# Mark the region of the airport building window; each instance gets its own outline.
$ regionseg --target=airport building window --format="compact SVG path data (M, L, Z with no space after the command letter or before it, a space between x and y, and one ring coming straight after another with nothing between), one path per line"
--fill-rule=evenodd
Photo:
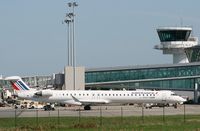
M113 82L111 81L117 82L122 81L139 80L152 79L156 79L156 81L140 82L128 82L116 84L110 84L105 85L111 88L118 87L124 88L125 85L128 89L135 88L133 89L145 88L162 89L178 89L193 90L194 88L194 83L195 79L189 78L188 77L195 76L199 76L200 74L200 65L192 65L194 66L190 66L162 67L158 68L138 69L128 69L120 70L104 71L86 72L86 83L105 82ZM164 78L173 78L175 79L165 80L160 80ZM182 77L186 77L185 79Z
M199 66L196 67L178 67L174 68L174 67L167 68L149 69L143 69L131 70L112 71L102 72L98 72L92 73L94 72L86 73L86 83L99 82L117 81L130 80L147 79L160 78L177 77L187 76L200 75L200 71ZM92 78L89 76L93 76ZM100 76L102 77L99 77Z

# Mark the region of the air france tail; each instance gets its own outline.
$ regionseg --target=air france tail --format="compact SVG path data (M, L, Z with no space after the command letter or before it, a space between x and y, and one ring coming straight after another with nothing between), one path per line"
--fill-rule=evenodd
M19 91L25 91L30 90L29 86L25 83L23 81L19 76L10 76L12 77L8 77L4 79L10 81L11 84L14 90Z

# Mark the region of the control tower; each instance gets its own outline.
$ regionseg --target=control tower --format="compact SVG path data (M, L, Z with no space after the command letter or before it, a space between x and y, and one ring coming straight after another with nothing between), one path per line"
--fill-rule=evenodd
M159 45L155 45L154 48L156 49L163 50L163 54L172 54L173 56L173 62L174 64L179 63L189 63L189 62L184 49L187 48L195 46L198 44L198 38L196 37L191 37L192 28L188 27L161 27L163 28L158 28L157 31L159 38L161 43Z

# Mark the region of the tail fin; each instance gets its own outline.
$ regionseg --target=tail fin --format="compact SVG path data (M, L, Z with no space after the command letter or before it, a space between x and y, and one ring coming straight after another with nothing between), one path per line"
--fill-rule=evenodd
M7 77L4 79L10 81L11 84L14 90L20 91L24 90L22 91L29 90L30 90L29 86L24 82L23 81L19 76L10 76L12 77Z

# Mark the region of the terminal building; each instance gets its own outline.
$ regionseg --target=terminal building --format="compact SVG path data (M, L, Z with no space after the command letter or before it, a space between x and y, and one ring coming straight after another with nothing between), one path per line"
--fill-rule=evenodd
M200 51L200 47L198 44L198 40L196 37L192 37L191 33L193 28L187 27L163 27L156 30L160 39L160 44L153 47L156 49L162 50L164 54L173 54L173 64L153 65L133 66L119 67L97 68L86 68L83 75L82 79L84 79L84 87L87 91L88 89L95 90L111 90L109 89L118 90L124 90L122 89L131 90L140 89L163 90L186 91L193 92L195 102L198 102L199 97L200 83ZM61 73L56 75L48 76L39 76L23 77L26 83L34 87L44 87L51 86L55 87L59 89L63 89L63 85L69 84L65 81L67 74Z

